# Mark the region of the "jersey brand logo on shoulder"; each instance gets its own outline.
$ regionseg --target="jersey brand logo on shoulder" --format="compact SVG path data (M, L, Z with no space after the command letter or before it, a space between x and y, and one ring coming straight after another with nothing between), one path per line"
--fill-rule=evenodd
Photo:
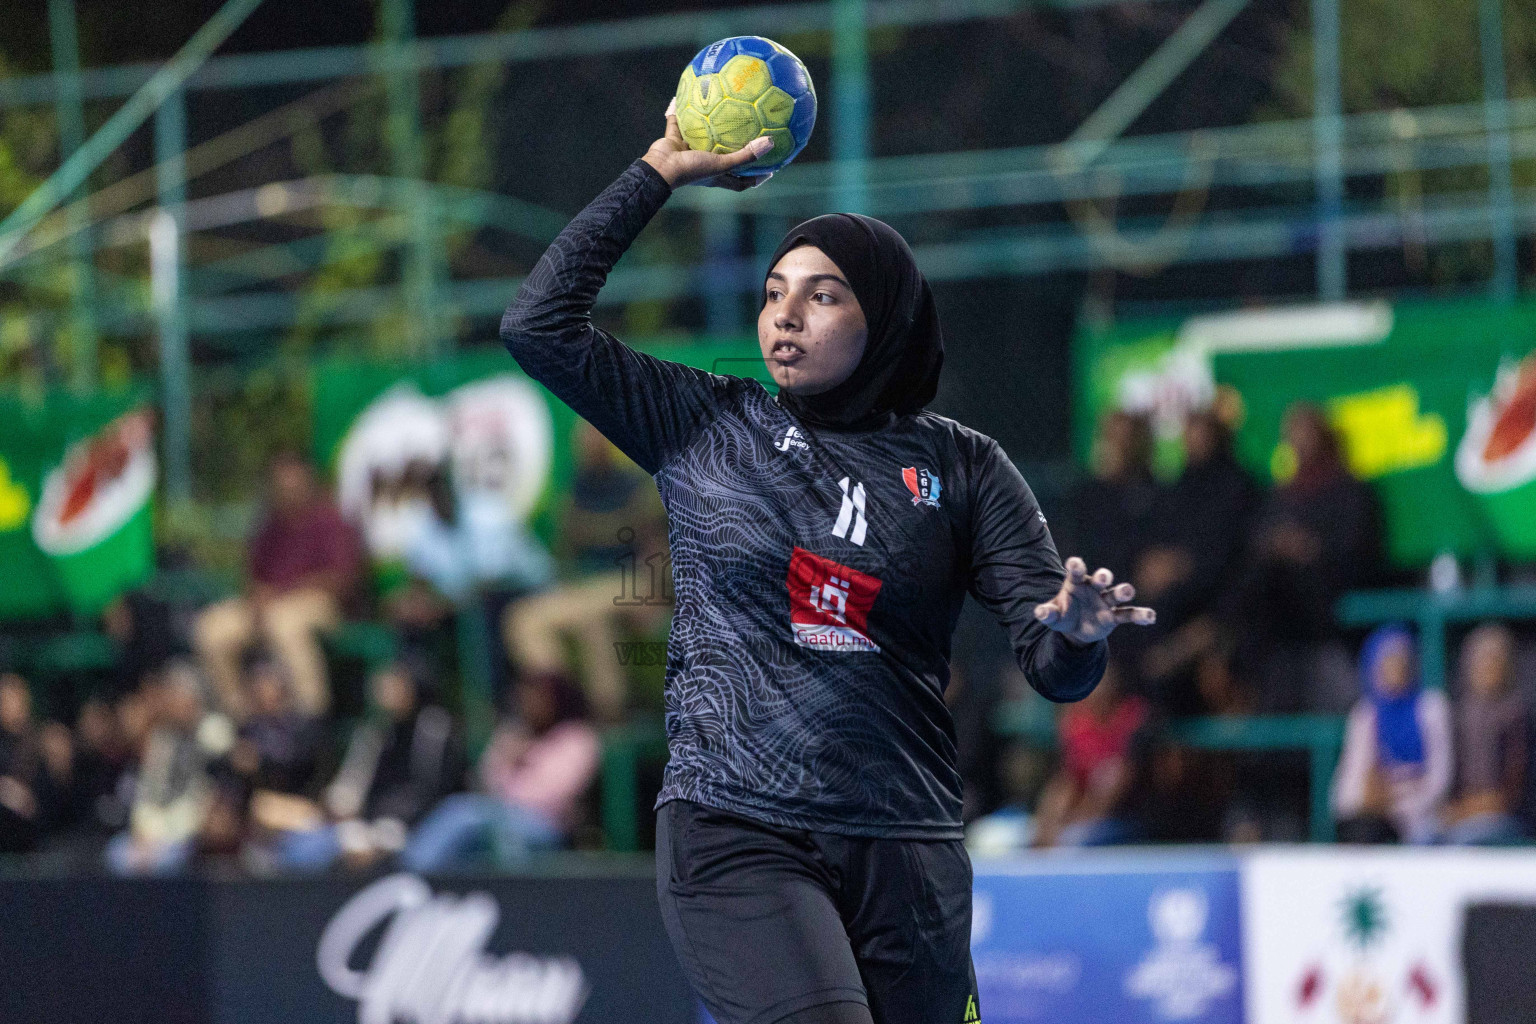
M867 636L867 618L882 584L880 579L798 547L793 548L786 583L790 598L792 632L796 644L824 650L878 652L880 648Z
M902 477L912 497L912 504L923 504L937 508L940 504L940 495L942 487L939 477L925 468L907 467L902 469Z
M805 450L809 450L809 445L798 426L791 425L786 430L782 438L773 445L780 452L787 452L791 447Z

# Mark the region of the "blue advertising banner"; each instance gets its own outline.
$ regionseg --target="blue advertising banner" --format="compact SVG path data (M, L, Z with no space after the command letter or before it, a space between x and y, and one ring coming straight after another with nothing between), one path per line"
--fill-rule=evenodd
M1133 855L1072 855L1071 859L1040 858L1011 862L977 862L975 870L972 946L981 1000L981 1016L989 1024L1073 1024L1194 1022L1198 1024L1240 1024L1243 1018L1239 861L1230 857Z

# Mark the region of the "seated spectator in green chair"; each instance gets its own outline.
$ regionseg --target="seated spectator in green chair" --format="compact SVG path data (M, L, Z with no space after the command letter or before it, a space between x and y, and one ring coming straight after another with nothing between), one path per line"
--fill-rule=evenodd
M1512 632L1501 623L1487 623L1473 630L1463 642L1459 693L1454 705L1456 732L1456 797L1445 807L1443 842L1459 845L1495 845L1522 841L1526 831L1516 814L1524 799L1528 767L1528 706L1514 685L1515 645Z
M558 586L510 604L501 620L505 643L514 667L524 674L565 674L579 677L597 719L610 723L623 718L627 701L625 669L618 656L616 628L622 621L640 634L651 634L664 623L671 610L671 572L667 559L666 518L655 484L588 423L579 420L574 437L576 465L569 494L557 518L561 531L554 551L569 577ZM568 637L578 646L582 663L579 675L568 666L564 640Z
M517 714L499 725L479 764L479 792L449 795L417 827L400 858L408 869L423 872L451 870L524 858L532 852L566 846L583 797L596 778L601 758L601 741L589 718L580 689L560 675L542 675L524 679L516 688Z
M1332 803L1340 843L1432 843L1439 834L1441 812L1450 790L1454 763L1450 709L1443 693L1421 688L1415 638L1407 628L1396 624L1379 627L1366 638L1359 660L1360 682L1364 695L1348 716L1342 756L1333 782Z
M249 588L244 595L213 605L200 615L193 627L195 647L209 675L223 710L238 722L246 713L240 684L242 661L249 647L264 641L285 665L299 706L309 715L323 715L329 708L330 692L319 632L340 625L345 605L357 586L361 568L360 540L323 491L310 464L296 453L283 453L271 462L267 515L250 541L248 557Z
M1142 743L1150 711L1145 699L1123 693L1123 667L1111 660L1099 685L1082 701L1062 708L1058 720L1060 768L1044 787L1038 801L1032 844L1038 847L1074 847L1112 845L1136 841L1139 831L1133 819L1131 804L1143 758Z
M153 724L139 766L127 829L115 835L106 848L106 862L113 874L172 874L186 866L192 855L197 834L202 827L213 790L213 780L209 770L212 760L228 751L228 735L220 735L219 717L205 716L202 682L189 662L172 661L148 690Z
M342 859L350 867L363 868L402 850L409 829L446 795L461 788L464 772L462 740L457 726L445 708L425 701L426 680L398 662L377 672L372 679L373 712L351 735L339 771L323 792L321 809L297 797L274 803L271 809L252 806L257 821L278 833L272 849L276 867L311 871L326 870Z

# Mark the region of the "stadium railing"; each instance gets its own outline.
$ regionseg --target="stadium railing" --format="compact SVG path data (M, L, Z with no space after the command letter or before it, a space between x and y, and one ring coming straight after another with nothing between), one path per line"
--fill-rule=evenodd
M1157 737L1188 747L1221 752L1305 751L1309 757L1309 836L1315 842L1327 842L1333 838L1333 824L1329 806L1329 789L1342 745L1344 722L1342 715L1293 715L1198 717L1168 720L1158 729ZM1051 750L1056 744L1055 714L1039 700L1003 702L993 716L993 727L999 734Z
M1492 619L1536 619L1536 584L1513 584L1501 586L1483 586L1441 593L1412 588L1360 591L1347 594L1336 604L1335 617L1340 624L1350 629L1394 621L1410 622L1416 626L1420 643L1421 674L1426 687L1442 689L1446 686L1448 653L1447 632L1450 625Z

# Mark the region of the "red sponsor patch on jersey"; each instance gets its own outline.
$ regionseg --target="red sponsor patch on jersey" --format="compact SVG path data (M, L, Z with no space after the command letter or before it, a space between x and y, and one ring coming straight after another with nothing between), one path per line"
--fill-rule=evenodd
M878 651L879 647L867 637L867 618L882 584L880 579L797 547L793 549L786 581L790 597L792 630L796 644L831 651Z

